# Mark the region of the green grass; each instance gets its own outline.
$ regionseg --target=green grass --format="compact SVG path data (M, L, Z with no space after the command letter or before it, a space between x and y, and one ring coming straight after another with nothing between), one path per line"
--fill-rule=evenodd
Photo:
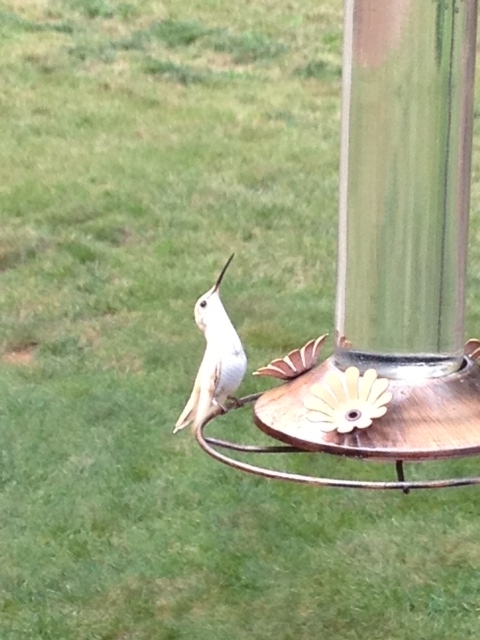
M223 299L248 350L250 371L333 327L335 277L342 9L336 0L281 3L203 1L2 0L0 10L0 219L0 390L1 441L0 452L0 639L5 640L247 640L314 640L461 640L478 636L480 498L477 490L389 495L315 489L261 480L231 471L204 456L187 432L174 437L170 433L187 397L203 350L203 340L192 319L193 303L209 286L232 250L237 254L223 285ZM479 187L473 181L470 244L468 335L478 335L480 270ZM356 473L371 479L391 474L392 469L307 455L288 463L294 472L327 474ZM216 433L256 442L247 411L218 422ZM437 464L432 474L475 473L475 461ZM247 376L240 391L247 393L266 388L266 382ZM474 176L479 172L480 131L476 117ZM419 478L424 469L414 466L408 473Z

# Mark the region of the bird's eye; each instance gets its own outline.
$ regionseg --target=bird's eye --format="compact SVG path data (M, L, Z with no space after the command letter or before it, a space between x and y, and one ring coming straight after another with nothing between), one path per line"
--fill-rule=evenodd
M205 308L207 306L207 302L204 300L203 299L200 303L200 307Z

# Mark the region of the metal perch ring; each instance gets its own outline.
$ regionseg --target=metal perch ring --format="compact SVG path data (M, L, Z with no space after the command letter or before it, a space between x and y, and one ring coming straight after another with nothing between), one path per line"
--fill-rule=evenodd
M408 493L414 489L439 489L443 488L476 485L480 484L480 477L453 478L440 480L405 481L404 476L403 464L401 460L395 462L398 481L366 481L330 478L326 478L279 471L255 465L232 458L217 450L222 449L247 453L265 454L278 453L313 453L307 450L285 445L262 446L246 445L210 437L204 435L205 428L213 419L232 410L241 408L257 400L263 394L253 394L239 399L225 411L220 410L201 423L195 433L196 440L202 449L209 455L220 462L235 469L266 478L281 480L323 487L332 487L358 489L383 490L398 490Z

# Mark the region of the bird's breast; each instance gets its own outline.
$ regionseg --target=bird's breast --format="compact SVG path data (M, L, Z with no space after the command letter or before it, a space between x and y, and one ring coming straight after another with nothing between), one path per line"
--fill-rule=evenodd
M222 401L227 396L233 394L239 386L246 372L247 362L246 356L242 348L238 353L231 352L227 353L224 351L221 356L220 378L218 383L216 396Z

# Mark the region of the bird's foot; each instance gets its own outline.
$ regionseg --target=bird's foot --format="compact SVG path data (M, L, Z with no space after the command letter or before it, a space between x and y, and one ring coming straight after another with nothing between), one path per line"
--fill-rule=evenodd
M231 409L237 409L243 407L245 403L244 402L243 403L241 398L239 398L232 396L228 396L227 398L228 404L228 408Z
M227 413L229 409L229 407L224 404L220 403L216 400L214 399L212 403L216 408L217 406L216 413L217 415L221 415Z
M218 415L224 414L234 409L239 409L243 407L247 404L251 403L258 399L262 394L262 392L258 393L252 394L238 398L233 396L228 396L225 403L219 403L218 400L214 400L213 403L218 409Z

